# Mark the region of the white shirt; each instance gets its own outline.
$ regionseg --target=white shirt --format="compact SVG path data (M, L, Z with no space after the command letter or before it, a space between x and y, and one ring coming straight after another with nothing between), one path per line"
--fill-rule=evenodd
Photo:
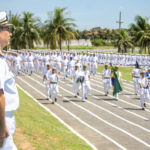
M108 78L109 77L110 79L111 71L108 69L104 69L102 72L102 74L103 76Z
M135 67L132 71L133 76L136 77L140 77L140 69L136 68Z
M19 98L18 93L15 82L13 74L10 72L7 64L5 60L1 55L0 57L0 67L1 65L0 74L0 89L3 89L4 93L5 101L5 112L13 112L17 110L19 106Z

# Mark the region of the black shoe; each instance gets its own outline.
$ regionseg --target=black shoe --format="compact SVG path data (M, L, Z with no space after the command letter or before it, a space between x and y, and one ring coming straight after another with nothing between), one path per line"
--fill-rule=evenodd
M146 104L144 102L144 107L146 107Z
M145 108L142 108L142 110L145 110Z
M54 102L51 103L54 104Z
M107 96L107 94L104 95Z
M85 99L88 99L86 96Z
M77 98L76 94L74 97Z
M79 93L76 94L79 96Z
M55 102L57 102L57 98L55 98Z

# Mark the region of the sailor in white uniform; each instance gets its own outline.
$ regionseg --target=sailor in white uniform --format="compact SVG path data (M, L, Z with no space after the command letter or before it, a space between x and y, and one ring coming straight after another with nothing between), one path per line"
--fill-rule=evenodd
M135 66L135 67L132 71L132 76L134 83L134 89L136 96L139 90L139 85L140 73L140 69L136 63Z
M48 78L51 74L51 68L49 64L47 64L47 68L45 68L45 70L43 72L43 83L44 83L46 88L47 100L51 99L50 98L50 84L48 84Z
M142 109L143 110L145 110L146 104L145 104L148 99L150 98L149 91L149 82L147 78L145 76L145 72L143 69L141 72L141 78L139 79L140 93L140 101Z
M57 101L57 96L59 92L58 85L58 77L56 71L55 67L54 69L53 67L52 72L48 77L48 84L50 84L51 94L52 104L55 104L53 103Z
M87 100L88 94L89 94L91 90L90 81L90 73L87 69L87 66L85 65L83 65L83 69L80 73L81 81L82 95L82 101L84 102L86 98Z
M7 16L5 12L0 12L0 54L1 52L0 59L0 150L17 150L17 149L13 141L13 135L15 131L15 121L14 112L18 109L19 105L19 98L18 93L15 82L13 74L10 71L8 67L8 65L5 59L2 55L2 51L1 51L5 46L9 45L10 41L11 33L9 32L9 28L10 24L8 24L8 21Z
M102 77L104 85L104 88L105 96L109 95L108 94L108 92L111 87L111 77L110 79L111 75L111 71L108 66L108 64L105 64L105 68L102 72Z

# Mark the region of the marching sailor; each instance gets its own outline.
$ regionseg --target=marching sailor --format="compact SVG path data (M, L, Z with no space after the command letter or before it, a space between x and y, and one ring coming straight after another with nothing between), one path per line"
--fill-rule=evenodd
M105 64L105 68L102 72L102 77L104 84L104 88L105 96L109 95L108 94L108 90L110 89L111 85L111 77L110 79L111 75L111 71L108 66L108 64Z
M55 104L53 103L57 101L57 96L59 92L58 87L58 77L56 72L57 72L55 67L54 69L53 67L52 72L48 77L48 83L46 84L50 84L51 94L52 104Z
M139 83L140 73L140 69L138 63L137 64L136 62L135 67L132 71L132 76L134 83L134 87L135 93L137 96L137 94L139 90Z
M142 109L143 110L145 110L146 104L145 103L147 99L148 101L149 97L149 84L148 80L145 76L145 72L143 69L141 72L141 78L139 79L140 93L140 101Z
M87 66L85 65L83 65L83 69L80 73L81 79L80 78L81 82L82 94L82 101L84 102L88 95L91 90L90 81L90 73L87 69Z
M73 90L75 94L75 99L77 96L78 94L79 96L79 88L81 83L80 82L80 74L78 65L75 65L75 69L74 69L72 77L73 81Z
M43 71L43 83L45 84L46 88L47 100L51 99L50 98L50 84L48 84L48 78L51 74L51 68L49 64L47 64L47 68Z

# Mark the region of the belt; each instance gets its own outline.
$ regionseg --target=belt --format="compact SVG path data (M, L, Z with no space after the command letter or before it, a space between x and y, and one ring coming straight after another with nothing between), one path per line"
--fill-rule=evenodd
M104 77L104 79L110 79L110 77Z
M143 87L144 89L148 89L148 85L147 87Z
M134 76L134 78L139 78L141 77Z
M57 84L57 82L50 82L50 84Z

